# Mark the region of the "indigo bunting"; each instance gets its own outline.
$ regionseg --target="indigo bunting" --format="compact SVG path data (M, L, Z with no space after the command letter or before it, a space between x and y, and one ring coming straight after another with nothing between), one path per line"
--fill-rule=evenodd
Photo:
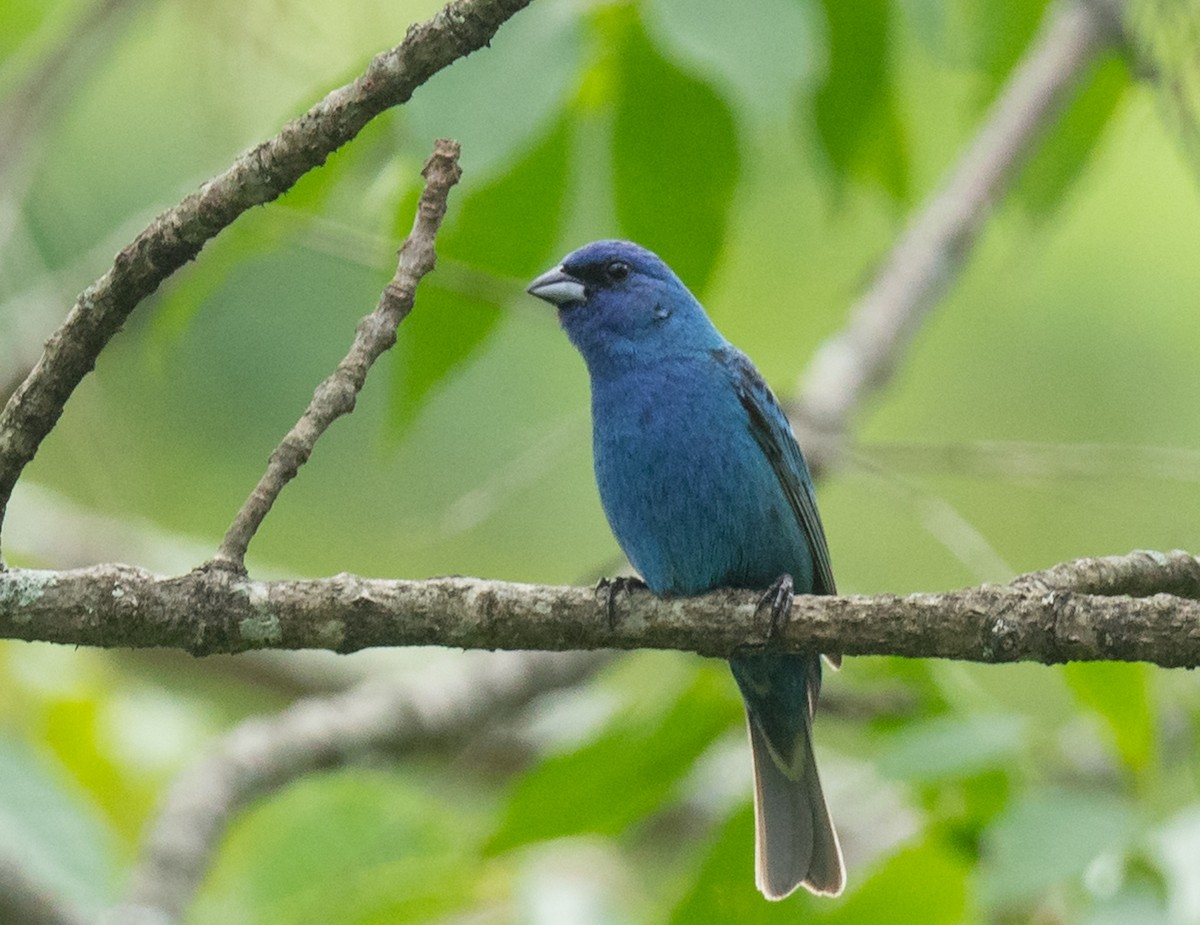
M749 359L718 332L695 297L660 257L632 243L600 240L580 248L531 283L527 292L557 306L560 323L585 361L590 376L595 474L603 507L620 546L651 591L662 596L692 596L720 587L767 589L776 619L789 613L793 589L814 594L835 594L827 547L806 464L778 402ZM812 720L821 682L820 655L745 653L731 659L731 669L745 701L755 776L756 882L767 899L781 899L801 885L818 894L838 894L845 883L841 850L827 810L812 751Z

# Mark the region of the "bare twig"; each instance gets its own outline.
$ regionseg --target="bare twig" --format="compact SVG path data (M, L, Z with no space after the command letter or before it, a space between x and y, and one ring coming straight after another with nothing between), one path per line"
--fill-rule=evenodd
M458 142L440 138L422 172L425 182L412 231L400 249L396 273L383 291L375 310L360 321L352 346L335 371L318 386L307 409L271 455L268 468L232 523L212 564L242 572L247 546L284 486L292 479L309 457L317 440L336 418L351 412L373 362L396 342L397 327L412 309L417 286L422 278L433 270L436 260L434 241L446 211L449 192L460 177Z
M830 460L853 412L889 377L897 358L928 311L956 276L991 206L1000 197L1040 137L1050 125L1083 73L1118 36L1113 9L1094 0L1070 0L1052 6L1040 31L1011 76L967 150L955 164L942 189L927 202L892 249L872 285L851 310L848 326L821 346L804 376L801 395L793 416L815 469Z
M88 921L83 912L72 905L64 898L36 880L26 868L16 858L0 854L0 922L24 925L84 925Z
M368 683L335 697L300 701L278 715L246 721L218 741L210 753L175 780L145 841L125 902L110 915L111 923L167 923L177 920L194 894L231 817L255 799L308 772L345 763L373 753L398 751L432 739L461 741L469 738L482 727L521 709L538 694L577 683L604 660L599 654L506 653L466 665L462 671L412 678L404 684Z
M274 200L309 170L323 163L330 153L355 136L376 115L409 99L414 90L440 69L485 45L506 20L528 4L529 0L453 0L428 22L411 27L402 44L375 57L359 79L330 93L305 114L287 124L279 134L238 158L234 165L173 208L157 217L116 259L109 271L81 294L62 326L52 335L38 364L0 412L0 524L18 476L56 423L70 395L136 305L173 272L196 256L205 243L249 208Z
M257 582L220 570L199 570L184 577L164 579L124 566L104 565L76 571L54 572L12 570L0 576L0 637L106 647L167 646L201 655L263 649L315 648L346 652L377 646L415 645L542 650L663 648L725 658L743 646L763 646L767 627L759 618L757 593L723 590L695 598L661 600L648 593L622 594L614 604L615 622L610 622L606 595L594 589L527 585L470 578L446 578L417 581L366 579L344 574L320 580ZM836 651L851 655L883 654L981 661L1145 660L1165 667L1200 666L1200 563L1189 553L1173 552L1074 562L1006 585L988 585L946 593L841 597L797 597L790 623L771 640L779 651ZM1099 592L1128 590L1151 596L1106 596Z

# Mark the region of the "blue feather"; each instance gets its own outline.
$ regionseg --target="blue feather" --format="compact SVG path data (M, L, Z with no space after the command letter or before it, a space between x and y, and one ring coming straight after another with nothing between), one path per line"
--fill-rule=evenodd
M630 242L599 241L579 249L532 283L528 291L557 305L562 326L585 360L591 380L595 472L603 507L619 544L653 593L668 596L694 595L720 587L765 589L786 574L800 593L835 594L828 551L807 467L778 402L748 358L723 338L689 290L657 256ZM781 898L802 885L817 893L837 894L845 881L840 849L828 815L812 752L812 718L822 678L819 656L749 653L730 662L746 705L755 769L757 885L771 899Z

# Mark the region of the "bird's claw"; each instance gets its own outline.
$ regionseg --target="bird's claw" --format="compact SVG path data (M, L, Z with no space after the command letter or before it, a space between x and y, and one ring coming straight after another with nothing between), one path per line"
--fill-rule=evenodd
M758 602L757 609L769 608L769 620L766 639L768 643L772 641L782 625L786 624L790 618L794 596L794 584L791 574L784 573L778 577L764 593Z
M607 621L609 631L615 631L617 626L616 600L619 595L634 590L644 590L648 586L640 579L633 576L619 576L613 579L601 578L596 587L597 593L604 592Z

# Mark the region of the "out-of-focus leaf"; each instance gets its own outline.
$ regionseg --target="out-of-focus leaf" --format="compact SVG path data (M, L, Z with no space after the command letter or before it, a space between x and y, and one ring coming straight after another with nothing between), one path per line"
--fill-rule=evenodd
M880 923L920 923L924 925L957 925L967 914L969 863L933 840L904 848L886 859L871 872L850 871L848 893L842 900L819 899L800 889L782 903L767 903L754 886L754 824L752 808L748 807L735 815L720 829L702 865L694 887L674 910L670 921L676 925L706 922L736 922L740 924L815 922L842 925L876 925Z
M709 79L726 81L740 92L739 106L753 106L774 114L787 110L799 86L813 83L820 65L819 38L815 33L812 13L792 0L757 0L753 3L736 4L723 0L652 0L647 6L646 23L650 36L662 50L696 65Z
M897 778L918 781L930 781L967 776L1010 763L1020 750L1026 725L1022 717L1011 715L977 715L964 717L944 716L906 726L900 731L888 737L879 754L879 767L884 773Z
M1036 151L1031 161L1022 172L1016 190L1019 200L1034 214L1043 216L1055 209L1083 171L1105 128L1117 110L1126 90L1131 84L1129 72L1124 60L1118 54L1111 54L1093 69L1087 83L1065 110Z
M45 739L77 782L90 793L96 804L108 814L113 825L132 841L138 836L143 818L152 806L151 793L139 791L113 760L103 742L99 727L100 703L94 699L60 700L49 705L46 714Z
M852 889L844 903L831 907L829 914L820 916L820 920L831 925L873 925L877 923L920 923L924 925L955 925L967 919L970 866L965 859L954 854L938 842L928 841L899 850L868 876L861 886Z
M173 345L186 331L199 311L229 280L235 269L280 246L296 228L278 211L257 213L231 226L206 246L194 264L177 274L156 306L152 319L152 337L148 342L148 349L161 351Z
M941 783L933 785L935 798L949 796L947 801L956 812L950 826L960 835L965 836L972 845L976 843L981 833L1007 805L1011 794L1021 779L1012 773L1013 767L1004 767L989 770L961 780L949 790L941 790Z
M698 923L737 923L741 925L757 925L761 923L795 923L813 921L818 913L821 902L805 892L799 892L784 902L774 903L765 901L755 886L754 859L754 816L752 807L748 804L737 812L718 830L691 889L673 910L670 921L674 925L694 925Z
M552 4L530 9L513 17L496 34L488 48L456 62L423 84L404 108L405 136L413 140L413 153L424 158L433 137L452 137L462 144L462 165L467 176L492 176L536 145L538 136L555 117L576 82L584 43L578 11L570 4Z
M1196 877L1196 860L1200 855L1200 805L1194 803L1164 822L1152 836L1153 852L1167 891L1174 901L1183 918L1190 917L1194 919L1200 916L1200 882Z
M1047 0L1010 0L1000 3L978 0L912 0L902 5L903 12L913 21L915 34L942 59L957 67L970 68L978 72L984 81L978 102L981 106L989 101L1027 47L1034 35L1048 5Z
M971 61L985 76L989 91L993 91L1001 85L1034 36L1048 5L1047 0L1009 0L1003 3L995 3L988 0L960 0L952 5L958 9L970 33L964 37Z
M61 2L54 3L43 0L7 0L0 8L0 15L3 19L4 28L0 32L0 62L4 62L6 58L28 40L56 9L67 5ZM0 91L8 88L0 85Z
M442 257L500 277L500 288L513 279L524 280L544 268L561 229L570 143L570 124L564 117L545 138L501 178L465 199L457 218L451 220L439 238L438 249ZM398 334L391 419L395 436L403 435L441 379L478 350L503 316L501 306L490 300L445 287L436 272L422 284L414 310L401 326ZM411 221L412 209L404 210L404 221Z
M861 0L849 3L838 0L822 0L828 31L828 72L814 99L815 120L820 140L839 178L876 183L897 200L906 200L909 194L910 173L904 128L899 115L891 71L891 4L886 0Z
M648 719L624 717L614 723L597 739L575 751L551 757L521 778L511 792L501 825L489 844L489 851L498 852L532 841L582 833L615 834L650 814L666 802L702 752L738 718L741 711L725 671L707 665L665 714Z
M401 326L395 353L392 399L389 415L389 434L396 439L402 439L417 418L422 407L444 377L481 347L501 319L501 307L493 303L443 288L431 279L422 284L414 310Z
M1172 925L1183 920L1177 911L1169 909L1163 897L1148 885L1144 883L1122 889L1117 895L1096 897L1091 908L1083 920L1083 925Z
M1081 791L1045 790L1020 796L998 819L985 835L982 864L981 895L989 905L1004 907L1031 899L1058 882L1079 876L1096 857L1107 853L1124 851L1137 831L1136 817L1130 805L1113 794Z
M435 919L474 901L480 872L476 855L479 834L472 818L458 807L395 775L360 768L302 779L235 823L217 863L188 920L192 924L238 925L265 922L287 925L317 922L333 925L378 925Z
M31 876L85 908L98 910L112 901L116 883L114 860L118 841L105 826L101 815L88 803L81 789L69 786L49 763L39 760L24 744L7 737L0 737L0 852L23 863Z
M1200 45L1200 8L1191 0L1135 0L1127 5L1126 26L1138 56L1139 68L1149 73L1170 120L1190 151L1193 169L1200 167L1200 60L1195 52Z
M616 63L616 108L613 131L616 216L624 234L658 253L695 292L702 292L714 269L723 243L740 164L735 123L729 106L709 85L679 69L657 51L631 9L601 22L613 27L614 39L620 43Z
M562 220L571 137L570 119L563 117L500 178L463 200L459 217L453 222L439 242L439 250L446 255L481 270L519 279L546 268L544 263L557 239Z
M391 141L381 119L366 128L352 143L333 153L324 165L307 173L276 202L244 215L206 244L194 263L174 276L155 306L151 328L150 349L160 351L173 345L188 328L197 313L229 280L235 270L294 241L328 202L340 183L352 183L357 191L371 182L368 172L378 167L381 154L390 153Z
M1066 664L1062 669L1067 682L1080 703L1100 714L1112 735L1117 752L1124 763L1135 772L1143 771L1151 762L1155 748L1155 722L1151 688L1153 668L1143 663L1099 662Z

